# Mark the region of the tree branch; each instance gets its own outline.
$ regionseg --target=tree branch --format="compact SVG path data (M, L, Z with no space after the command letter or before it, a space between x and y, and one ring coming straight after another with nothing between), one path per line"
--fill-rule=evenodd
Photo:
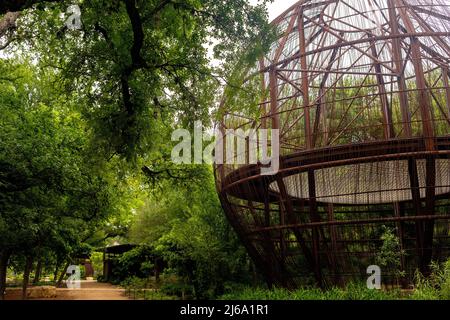
M133 43L130 50L131 60L131 64L123 70L120 81L121 81L122 95L124 106L127 112L128 116L133 117L135 110L131 98L131 94L129 84L129 78L133 72L145 66L145 62L141 56L141 52L144 42L144 33L141 18L137 7L136 6L136 0L123 0L125 3L127 13L130 20L133 32ZM134 121L130 117L129 121Z
M153 16L158 13L162 10L169 4L173 1L170 0L165 0L163 1L156 7L152 10L151 15L152 16Z
M2 0L0 3L0 15L7 14L5 13L12 12L16 12L31 8L33 5L48 2L61 2L61 0Z
M7 32L8 31L16 27L16 22L21 13L17 12L9 12L5 14L5 15L0 21L0 38L4 36Z
M145 63L141 56L141 50L143 46L144 42L144 34L143 27L140 15L137 7L136 6L136 0L124 0L125 2L127 13L131 23L133 32L133 44L131 48L131 52L132 64L126 71L130 73L144 66Z

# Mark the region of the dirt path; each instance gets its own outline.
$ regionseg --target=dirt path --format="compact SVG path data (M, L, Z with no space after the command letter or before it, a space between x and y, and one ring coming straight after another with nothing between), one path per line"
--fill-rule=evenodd
M81 281L81 289L73 289L57 288L57 297L50 299L32 299L35 300L129 300L125 295L125 290L107 283L100 283L96 281ZM9 289L7 291L6 300L16 300L21 299L21 289Z

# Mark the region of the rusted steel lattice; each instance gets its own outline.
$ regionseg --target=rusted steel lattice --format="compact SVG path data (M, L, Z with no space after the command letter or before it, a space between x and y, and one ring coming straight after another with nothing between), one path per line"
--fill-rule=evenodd
M228 163L216 166L217 187L228 218L254 261L262 270L268 283L293 288L308 282L324 286L344 283L356 278L365 277L368 265L381 264L384 283L409 283L417 269L425 274L429 273L431 261L440 261L448 257L450 241L450 68L450 1L441 0L302 0L272 22L280 32L269 53L254 67L241 71L245 90L235 95L225 94L221 108L222 120L218 125L223 135L229 129L280 130L280 169L276 175L261 175L261 164L251 164L248 147L244 152L245 164ZM391 242L387 243L386 234L391 234Z

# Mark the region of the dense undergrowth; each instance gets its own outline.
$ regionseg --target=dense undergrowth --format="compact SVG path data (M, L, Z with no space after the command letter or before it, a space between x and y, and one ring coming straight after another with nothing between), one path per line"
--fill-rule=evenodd
M293 291L291 291L281 288L276 288L271 290L260 288L244 288L242 291L226 294L220 297L221 300L389 300L401 298L401 290L395 290L384 291L380 290L370 290L363 284L353 283L344 288L334 288L324 291L317 288L304 288Z
M230 284L227 288L226 293L215 298L221 300L450 300L450 259L446 263L440 264L434 263L432 266L432 272L430 276L426 278L417 272L415 276L414 284L414 288L409 290L403 290L399 288L376 290L368 289L365 283L351 283L342 288L336 287L327 290L311 287L300 288L296 290L290 291L286 289L280 288L269 289L261 287L247 287L237 284ZM130 278L122 282L122 286L126 288L129 296L134 299L159 300L184 299L192 298L193 294L189 286L184 285L178 278L174 276L162 275L159 281L152 279L140 279L136 277Z
M271 290L262 288L253 288L249 287L222 295L219 299L226 300L397 300L401 299L414 300L450 300L450 260L442 264L432 263L432 274L426 278L416 271L414 289L410 290L393 289L385 290L374 290L368 289L365 283L351 283L344 288L334 288L327 290L321 290L317 288L302 288L294 291L290 291L280 288L276 288Z

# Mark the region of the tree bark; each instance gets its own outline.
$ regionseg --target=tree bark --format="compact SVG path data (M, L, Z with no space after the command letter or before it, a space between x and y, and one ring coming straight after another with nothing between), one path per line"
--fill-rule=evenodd
M61 264L60 261L57 260L53 276L53 280L56 284L59 272L59 268Z
M59 278L56 284L56 287L60 287L61 285L67 270L70 265L70 261L68 261L62 271L62 273L61 273Z
M26 300L27 298L27 289L28 287L30 274L33 262L33 257L30 255L26 257L26 261L25 266L23 279L22 290L22 300Z
M160 281L160 271L159 260L157 257L155 260L154 271L155 277L155 281L158 282Z
M35 272L35 275L33 280L33 284L37 284L40 280L42 271L42 259L38 258L40 259L38 260Z
M5 14L5 16L1 19L0 20L0 37L4 36L7 32L9 30L15 27L16 23L17 20L20 14L21 13L15 12L9 12Z
M11 252L6 250L1 252L0 253L0 300L4 300L4 295L6 287L6 279L8 263L11 253Z
M254 287L257 287L258 283L258 279L257 274L256 267L253 262L253 261L250 260L250 271L252 275L252 282Z

